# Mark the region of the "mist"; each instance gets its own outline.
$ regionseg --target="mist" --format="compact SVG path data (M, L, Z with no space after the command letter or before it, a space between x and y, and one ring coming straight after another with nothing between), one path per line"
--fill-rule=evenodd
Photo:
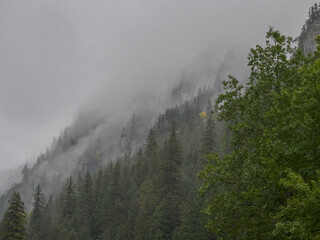
M210 0L198 1L185 0L177 1L149 1L145 0L127 1L41 0L14 1L6 0L0 2L0 154L0 171L15 168L34 158L51 144L53 136L57 137L64 128L78 121L80 113L87 110L88 118L111 119L102 123L104 130L112 122L116 122L120 125L126 124L135 111L143 111L147 108L158 112L167 105L166 99L171 88L175 86L183 76L200 82L201 78L205 82L220 72L221 78L228 74L228 68L221 69L221 65L232 49L242 49L241 51L235 50L237 59L245 61L247 51L256 44L263 43L266 30L270 25L287 35L298 36L307 14L309 6L315 1L284 0L280 1L233 0L227 1ZM84 152L78 150L71 153L78 156ZM80 144L87 147L90 141L85 140ZM99 134L101 127L90 135ZM237 72L234 68L232 73L236 76Z

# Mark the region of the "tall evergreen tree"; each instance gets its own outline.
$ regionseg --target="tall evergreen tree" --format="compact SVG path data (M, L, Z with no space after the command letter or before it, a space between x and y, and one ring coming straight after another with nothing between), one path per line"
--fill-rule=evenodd
M22 240L26 239L27 234L26 233L26 214L24 206L24 204L21 199L20 195L18 192L14 192L12 195L11 199L9 201L9 205L6 211L0 226L0 239L3 240Z
M145 145L144 157L147 165L147 167L146 172L147 170L149 174L153 174L157 171L158 163L157 155L158 149L155 133L153 128L151 128L148 133Z
M45 206L41 223L41 228L43 239L45 239L50 240L55 238L54 235L56 231L55 232L56 225L55 221L54 221L58 212L56 212L54 206L54 202L52 196L50 196Z
M107 215L107 225L110 229L109 233L112 239L115 239L118 231L118 227L121 225L123 220L124 220L126 212L125 213L124 198L124 194L122 182L121 171L121 166L119 161L118 161L112 170L110 180L110 186L108 194L108 200L109 198L108 204Z
M63 199L62 214L63 218L65 218L69 220L71 219L75 211L76 203L76 196L74 183L72 177L68 177L70 178L67 178L63 191L64 191Z
M30 218L29 229L29 237L32 239L43 239L42 226L43 217L45 205L45 197L40 187L40 185L38 185L35 190L33 198L33 206Z
M180 167L182 160L182 149L181 144L177 136L175 123L173 123L171 129L170 135L168 139L165 143L164 146L162 159L160 164L159 177L159 191L162 197L166 195L170 193L174 194L178 194L180 185L179 179L180 173Z
M94 202L92 201L94 200L93 195L93 183L92 179L91 174L87 171L83 180L82 185L80 188L79 196L78 200L77 217L79 221L79 239L84 239L89 237L87 236L91 236L92 224L92 215Z
M101 167L95 175L94 182L94 193L93 199L95 204L93 204L92 215L92 225L91 223L92 229L92 238L95 239L99 239L102 235L103 231L102 227L103 219L103 212L102 210L104 206L103 205L103 177L103 171Z
M179 140L177 136L176 131L175 123L173 123L171 130L170 135L164 146L162 159L161 160L157 188L158 186L158 195L157 197L160 201L155 210L155 213L153 214L152 227L152 239L171 239L175 230L178 225L179 221L179 209L181 189L180 176L180 167L182 160L182 148Z
M209 111L207 116L206 119L205 128L202 135L201 140L201 153L205 155L217 150L216 143L215 139L216 139L215 129L214 116L213 111L211 110L207 110Z
M153 128L151 128L148 133L145 145L145 149L144 153L146 157L151 157L155 152L155 150L157 146L155 135Z
M157 207L155 212L153 216L152 233L152 238L150 239L159 240L168 240L172 239L174 232L179 224L179 203L176 195L172 193L168 193L163 199Z
M203 205L203 201L196 196L196 192L191 192L187 197L182 205L181 211L180 224L175 230L173 240L195 240L193 239L201 240L208 240L215 239L213 235L208 233L209 232L205 229L206 217L201 211Z

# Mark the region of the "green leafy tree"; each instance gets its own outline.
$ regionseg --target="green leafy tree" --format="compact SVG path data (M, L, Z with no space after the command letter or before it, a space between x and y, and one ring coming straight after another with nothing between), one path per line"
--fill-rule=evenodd
M276 216L277 221L276 226L273 232L274 237L281 239L309 239L313 240L320 239L320 178L310 183L312 184L307 183L299 174L289 171L287 176L283 179L281 179L280 183L291 196L288 200L286 206L282 207Z
M232 131L232 151L224 156L222 160L214 154L209 154L207 158L209 162L200 175L204 182L201 191L202 195L207 195L209 201L205 211L209 218L207 226L209 230L223 239L271 239L277 222L278 211L287 204L290 195L285 190L280 180L284 178L288 168L294 170L309 182L316 176L315 171L320 168L318 160L320 157L318 149L319 143L319 67L317 58L318 52L309 58L303 57L300 50L296 51L291 47L292 39L284 36L271 28L267 34L266 47L258 46L249 53L249 65L251 69L251 74L245 91L235 78L231 77L229 81L224 82L225 92L218 97L216 104L218 109L219 119L227 122Z

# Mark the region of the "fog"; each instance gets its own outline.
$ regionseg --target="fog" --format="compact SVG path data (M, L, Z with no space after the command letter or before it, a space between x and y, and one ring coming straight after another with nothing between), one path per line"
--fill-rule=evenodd
M102 114L110 114L116 111L122 112L128 117L135 107L147 99L163 97L167 89L175 85L183 72L199 64L199 60L209 52L218 59L222 58L226 50L240 47L248 49L258 43L263 43L265 33L270 25L288 35L297 36L307 16L308 8L315 2L308 0L260 0L231 0L227 1L215 0L193 0L169 1L131 0L117 1L97 0L93 1L75 0L1 0L0 6L0 171L14 168L35 157L49 146L54 136L58 136L61 130L72 123L81 109L94 108Z

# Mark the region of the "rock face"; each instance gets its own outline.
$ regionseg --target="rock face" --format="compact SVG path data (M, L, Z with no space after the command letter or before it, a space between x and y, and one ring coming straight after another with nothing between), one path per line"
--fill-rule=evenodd
M300 44L299 44L304 54L307 54L315 51L316 50L316 46L315 39L317 35L320 35L320 16L319 16L309 23L304 32L300 35L299 40Z

